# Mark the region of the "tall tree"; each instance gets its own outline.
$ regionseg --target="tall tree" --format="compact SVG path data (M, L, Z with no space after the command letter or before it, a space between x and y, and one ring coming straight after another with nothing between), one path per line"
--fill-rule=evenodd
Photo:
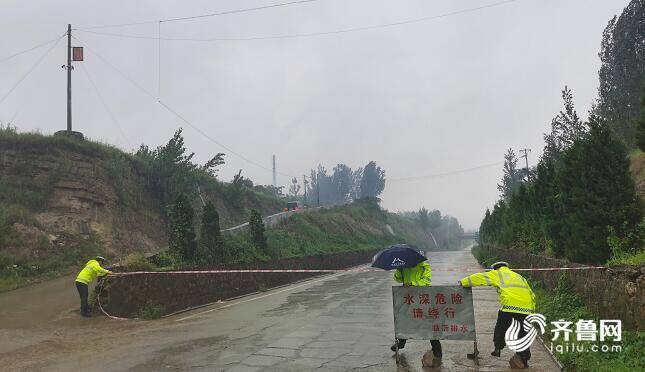
M517 164L518 160L513 150L512 149L508 149L504 157L505 161L504 162L503 175L502 182L497 187L500 192L503 199L508 201L517 190L522 183L523 175L522 171L517 169Z
M223 240L221 234L219 220L219 215L214 205L211 201L208 201L203 209L202 221L200 233L198 256L199 261L206 264L222 264L224 261L224 251Z
M429 213L427 209L423 206L418 212L418 222L421 227L424 231L428 231L430 227Z
M641 101L641 108L640 115L636 121L636 128L637 132L636 139L637 145L641 151L645 151L645 84L643 87Z
M290 187L289 188L289 195L294 196L294 197L298 195L301 189L301 187L296 177L292 178Z
M249 225L251 239L254 245L258 250L264 254L268 254L268 246L267 239L265 235L265 226L259 211L252 209L250 214Z
M156 195L163 205L169 205L180 195L196 196L197 165L191 163L195 153L188 153L185 146L181 128L175 132L173 136L166 145L157 147L155 150L150 150L147 146L142 145L135 155L138 158L144 163L148 176L148 181L153 192Z
M370 161L363 169L363 176L361 180L360 187L360 194L361 198L369 197L372 198L377 198L383 191L385 187L385 171L373 161Z
M603 262L610 257L611 251L607 240L610 228L618 237L625 237L642 219L642 204L635 192L634 182L629 171L629 162L625 146L614 137L606 123L594 116L590 120L590 131L584 140L578 141L563 158L562 166L558 168L558 182L561 186L560 194L563 201L563 225L566 229L562 235L565 256L571 260L588 263Z
M600 53L601 65L599 73L599 95L594 112L598 115L606 119L613 130L631 148L635 143L635 135L636 131L634 119L639 115L639 105L641 88L645 83L645 21L645 2L641 0L632 0L623 11L619 17L614 16L609 22L603 34Z
M352 186L352 172L351 168L344 164L338 164L334 169L331 182L333 189L333 204L343 204L347 202L351 201L350 193Z
M587 130L586 124L579 119L573 101L573 94L566 85L562 92L562 97L564 105L564 110L559 112L557 116L552 119L551 126L551 133L543 135L546 143L543 157L556 159L562 151L566 150L574 143L576 139L580 138Z
M188 199L183 195L179 195L169 209L169 250L175 257L179 257L185 261L191 262L195 260L196 245L193 221L194 217L194 210Z
M208 174L213 177L216 177L219 170L219 166L225 164L224 158L225 154L223 153L217 153L213 158L206 162L202 168Z

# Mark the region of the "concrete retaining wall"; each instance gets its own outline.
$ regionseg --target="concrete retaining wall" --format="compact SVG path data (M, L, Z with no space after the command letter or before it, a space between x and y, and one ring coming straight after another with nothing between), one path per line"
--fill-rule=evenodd
M120 317L136 317L140 309L152 305L162 307L164 315L189 308L267 289L320 275L315 273L212 273L210 274L146 274L110 277L105 284L100 296L101 303L109 314ZM376 251L363 251L328 254L241 265L211 268L209 269L340 269L355 266L369 262ZM200 270L207 270L210 268L200 268Z
M534 279L540 281L548 291L555 288L562 272L591 311L602 319L622 319L624 329L643 331L645 316L645 266L639 267L614 267L604 270L580 270L531 272L530 276ZM497 248L488 246L481 248L490 256L507 261L511 264L511 268L576 267L586 266L562 260L545 257L514 250Z

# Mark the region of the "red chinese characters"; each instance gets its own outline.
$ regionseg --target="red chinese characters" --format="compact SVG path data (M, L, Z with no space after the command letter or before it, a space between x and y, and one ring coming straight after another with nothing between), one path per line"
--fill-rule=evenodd
M430 299L429 294L420 294L419 297L419 303L422 304L428 304L430 303Z
M462 302L463 298L461 294L457 293L452 293L451 296L451 303L454 304L462 304Z
M414 303L414 298L411 294L407 293L404 299L404 303L409 305L413 303Z
M435 297L436 301L436 304L446 304L446 302L445 295L442 293L437 293Z

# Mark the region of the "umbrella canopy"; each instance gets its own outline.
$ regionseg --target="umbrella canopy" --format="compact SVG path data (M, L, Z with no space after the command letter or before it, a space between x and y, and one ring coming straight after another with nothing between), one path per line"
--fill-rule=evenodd
M428 259L414 247L406 244L396 244L398 245L393 245L377 253L373 258L371 267L382 268L380 269L389 270L403 268L410 268Z

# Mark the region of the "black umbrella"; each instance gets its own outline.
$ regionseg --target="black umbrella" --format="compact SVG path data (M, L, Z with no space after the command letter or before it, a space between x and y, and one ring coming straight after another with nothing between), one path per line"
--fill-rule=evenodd
M421 262L428 260L419 250L412 246L405 244L396 244L398 245L393 245L377 253L373 258L371 267L382 268L380 269L389 270L403 268L410 268L415 266Z

